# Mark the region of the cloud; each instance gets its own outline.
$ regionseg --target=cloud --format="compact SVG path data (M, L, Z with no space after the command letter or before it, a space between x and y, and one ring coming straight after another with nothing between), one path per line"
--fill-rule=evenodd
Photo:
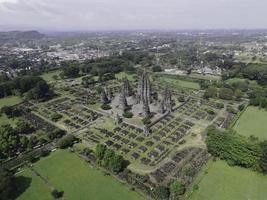
M265 11L267 4L267 0L259 0L255 1L251 0L136 0L132 1L122 0L0 0L0 25L17 27L15 26L37 27L49 30L85 30L108 29L169 29L212 28L267 28L267 14Z

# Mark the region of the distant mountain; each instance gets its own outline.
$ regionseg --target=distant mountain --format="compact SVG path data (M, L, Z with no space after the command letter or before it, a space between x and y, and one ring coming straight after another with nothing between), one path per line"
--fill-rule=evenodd
M0 41L3 42L15 41L30 40L40 39L44 37L45 37L45 35L40 33L37 31L10 31L6 32L0 32Z

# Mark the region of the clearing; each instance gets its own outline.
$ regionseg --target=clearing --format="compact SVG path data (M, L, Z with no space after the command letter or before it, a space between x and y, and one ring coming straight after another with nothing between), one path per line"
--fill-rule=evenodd
M58 150L55 152L53 152L50 156L43 158L34 165L34 169L44 177L46 177L53 186L60 191L64 191L64 197L69 200L88 200L88 198L96 200L122 200L126 199L131 200L144 200L141 196L135 192L130 190L127 186L119 182L112 177L104 174L100 171L90 165L73 153L71 153L67 150ZM35 180L36 178L41 179L38 177L33 177L34 176L32 173L32 183L28 189L18 197L19 200L36 200L36 195L40 194L39 191L42 190L46 196L43 198L50 199L50 194L45 191L47 187L44 183L40 190L40 181Z
M252 171L251 170L238 167L231 167L223 161L220 160L215 162L210 163L209 168L205 174L204 172L204 177L200 181L198 190L194 191L190 199L191 200L253 200L266 200L267 192L267 176L262 175Z
M256 107L250 106L246 109L246 110L240 117L236 123L234 127L234 130L238 131L236 132L238 133L245 136L250 136L252 135L257 137L260 139L267 139L267 122L266 124L267 116L267 111L263 110L265 109L260 109Z

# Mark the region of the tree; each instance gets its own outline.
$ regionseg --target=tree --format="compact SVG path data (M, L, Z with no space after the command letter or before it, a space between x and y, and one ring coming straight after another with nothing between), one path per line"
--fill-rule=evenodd
M16 124L16 131L20 134L28 134L33 132L34 130L34 128L27 122L23 120L19 120Z
M97 144L95 154L97 159L102 160L105 154L106 148L106 146L101 144Z
M204 94L204 98L209 99L209 98L213 98L217 97L217 93L218 91L216 86L209 86L207 90L206 90Z
M1 152L6 156L13 156L20 145L20 142L19 137L15 130L9 125L2 125L0 128L0 152Z
M267 141L263 141L265 142L262 142L261 146L262 150L262 155L260 159L260 167L263 173L266 174L267 174Z
M41 81L37 83L35 87L28 92L27 97L29 99L36 99L34 100L40 99L45 97L49 94L50 90L50 89L47 83L45 82L47 81L42 80Z
M157 186L155 189L154 194L156 199L159 200L167 200L169 197L170 193L169 188L162 186Z
M62 149L72 146L77 139L74 135L70 134L69 134L65 136L60 139L57 143L57 147L61 148Z
M66 132L65 131L60 129L57 129L53 131L48 133L48 137L50 140L54 140L56 138L60 138L66 134Z
M117 173L123 170L123 163L124 161L122 156L118 155L114 155L110 160L109 163L109 167L112 171Z
M133 113L128 111L127 111L123 113L123 117L128 118L132 118L133 117Z
M79 64L79 63L72 61L65 61L61 63L63 75L64 76L67 78L74 78L78 76L80 71Z
M234 93L232 89L228 88L221 88L219 92L219 96L221 99L228 100L232 100L234 96Z
M106 149L104 155L103 159L102 160L102 164L101 162L102 166L106 167L110 167L109 166L111 160L115 155L114 151L109 149Z
M170 186L170 192L176 196L183 194L185 189L183 185L179 180L176 180L172 182Z
M64 192L62 191L58 191L57 189L53 189L51 193L52 196L56 199L61 198L63 196Z
M152 67L152 71L155 72L162 72L162 68L160 66L156 65Z

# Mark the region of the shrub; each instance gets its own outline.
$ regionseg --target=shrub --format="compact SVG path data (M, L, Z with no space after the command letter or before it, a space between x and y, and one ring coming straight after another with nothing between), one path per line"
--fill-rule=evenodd
M172 182L170 186L170 190L172 194L176 195L180 195L184 193L185 191L185 189L183 185L179 180L176 180Z
M126 111L126 112L123 113L123 117L128 118L132 118L133 117L133 113L131 112Z
M51 116L51 120L55 122L59 121L62 117L62 115L57 113L53 113Z
M151 121L149 117L145 117L147 118L143 118L142 121L144 125L147 125L151 123Z
M102 106L101 104L101 108L104 110L110 110L111 108L111 106L107 104L103 104Z
M62 197L64 193L63 191L59 191L55 189L53 189L51 193L52 196L57 199Z
M215 113L215 111L211 109L206 109L206 112L211 115L214 115Z
M240 104L238 107L239 111L240 111L244 110L245 106L244 104Z
M179 102L184 102L185 100L184 96L179 96L178 99Z

